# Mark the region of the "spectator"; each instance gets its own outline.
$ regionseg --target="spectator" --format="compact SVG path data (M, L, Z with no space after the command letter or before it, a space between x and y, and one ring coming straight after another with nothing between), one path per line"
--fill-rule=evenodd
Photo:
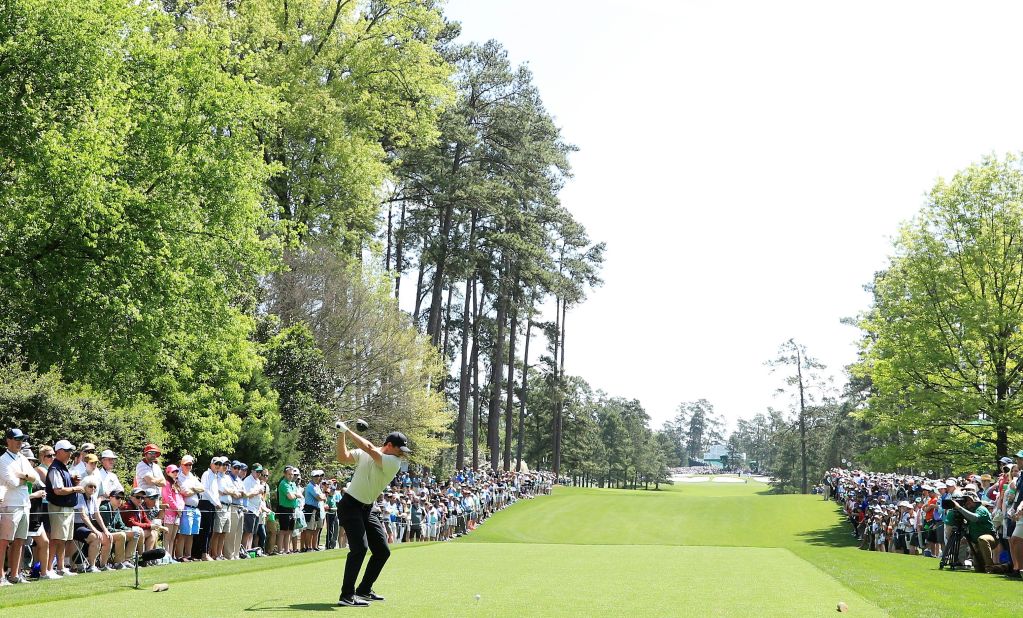
M100 467L96 473L99 480L99 490L98 494L101 502L109 497L109 495L117 491L124 493L124 487L114 469L116 465L118 457L113 451L107 449L102 452L100 456Z
M54 447L54 458L47 473L46 484L51 541L50 556L47 560L46 566L54 565L52 569L48 569L46 575L47 579L57 579L64 576L76 575L65 567L67 542L73 542L74 522L74 511L77 504L77 495L84 492L82 486L74 484L67 466L76 447L67 440L59 440Z
M337 506L341 496L336 479L323 480L322 488L326 496L325 511L325 523L326 533L325 546L327 550L336 548L338 544L338 539L339 525L337 515Z
M116 490L108 495L108 500L100 504L99 511L106 529L111 535L111 541L113 562L108 562L111 569L119 569L131 566L127 561L128 557L135 554L138 542L143 533L140 528L133 528L125 524L121 515L122 508L125 503L125 495L123 490ZM104 556L104 560L109 560L110 556Z
M161 494L162 511L161 516L162 523L167 529L164 539L164 546L169 549L168 553L172 562L176 562L174 551L177 533L181 516L184 509L184 495L178 479L180 472L178 466L171 464L164 468L164 477L170 481L162 487Z
M303 495L298 489L294 482L295 475L297 471L293 466L287 466L284 471L284 475L277 487L277 500L278 506L276 517L279 524L279 530L277 543L278 553L285 554L291 553L291 537L295 527L295 511L300 505Z
M154 444L150 443L143 448L142 459L136 466L135 479L135 486L145 489L155 489L159 491L167 482L158 464L158 460L162 453L158 447Z
M149 490L139 487L133 490L127 503L122 506L121 511L122 518L126 525L141 530L141 539L143 543L143 551L155 549L158 533L167 530L159 523L153 522L149 514L150 510L144 503Z
M29 531L28 535L31 544L34 557L38 557L41 570L37 572L33 570L34 576L41 576L43 564L49 554L49 539L43 520L47 517L45 503L45 479L48 468L40 464L26 443L24 443L21 451L33 467L40 481L36 483L30 483L29 506L30 504ZM40 448L40 456L48 461L52 460L53 452L52 447L44 446Z
M310 480L304 491L304 500L303 509L306 521L306 527L302 532L301 552L320 551L319 538L323 522L323 506L326 501L326 497L320 486L325 471L317 469L312 471Z
M97 495L98 489L98 483L96 477L86 476L82 483L83 492L78 495L74 517L75 527L73 535L75 541L85 544L88 549L87 562L82 565L82 572L99 572L106 569L106 559L109 555L112 542L112 536L108 531L100 514Z
M0 504L0 587L27 581L20 574L22 548L28 537L30 513L30 484L39 482L39 478L30 461L21 452L21 448L27 437L19 428L10 428L5 432L6 450L0 457L0 490L3 494ZM6 578L5 560L11 571L11 579Z
M222 507L219 491L219 484L217 479L222 463L227 458L218 456L211 459L209 469L202 474L201 483L203 488L199 506L201 518L200 525L199 542L195 550L201 559L208 561L213 560L212 551L213 532L216 525L217 514Z
M80 482L86 477L85 456L89 454L95 454L96 446L91 443L86 443L81 446L79 450L75 455L74 462L70 469L72 477Z
M251 550L254 545L254 537L256 546L262 546L265 542L265 531L263 520L268 509L264 499L267 492L266 484L263 477L265 471L261 464L255 463L251 469L251 473L244 479L243 488L246 502L244 515L242 545L245 551Z
M214 514L212 533L210 544L210 556L215 560L225 560L224 549L226 536L230 531L231 520L230 511L232 497L230 492L233 491L226 473L229 467L227 457L221 456L218 462L215 474L211 475L211 487L215 486L218 493L219 503Z
M200 524L199 497L202 492L202 484L192 472L194 464L194 458L190 455L185 455L180 461L180 466L177 478L178 489L183 498L183 507L180 519L179 526L172 552L172 558L179 561L191 561L194 538L200 531Z
M244 493L244 484L242 475L247 468L246 464L235 460L221 478L221 501L229 504L228 511L229 527L225 532L223 558L231 560L239 560L241 544L242 530L244 519L243 515L244 507L243 499ZM225 498L225 494L231 498Z

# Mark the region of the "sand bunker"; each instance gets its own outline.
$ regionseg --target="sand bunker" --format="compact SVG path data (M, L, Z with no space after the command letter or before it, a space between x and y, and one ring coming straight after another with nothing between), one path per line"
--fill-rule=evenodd
M684 477L672 477L672 481L679 483L693 483L708 482L710 477L702 476L688 477L682 476Z
M746 482L742 479L734 477L720 476L713 478L714 483L744 483Z
M774 481L771 477L761 476L753 476L755 477L751 477L756 481L764 483L769 483Z

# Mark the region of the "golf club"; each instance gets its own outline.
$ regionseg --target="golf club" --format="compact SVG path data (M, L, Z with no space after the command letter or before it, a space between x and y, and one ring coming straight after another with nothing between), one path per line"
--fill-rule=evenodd
M344 423L346 424L353 423L357 431L361 432L365 432L369 429L369 425L365 420L360 418L361 419L354 419L346 421L338 420L335 424L336 429L339 430L341 429L341 424Z

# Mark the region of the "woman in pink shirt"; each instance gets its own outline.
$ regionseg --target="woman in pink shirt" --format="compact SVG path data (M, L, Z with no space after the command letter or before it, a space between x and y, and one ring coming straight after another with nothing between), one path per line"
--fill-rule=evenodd
M173 551L175 539L184 505L184 497L180 490L178 480L179 468L174 464L166 466L164 473L168 481L161 489L162 506L161 518L167 530L164 534L164 547L169 548Z

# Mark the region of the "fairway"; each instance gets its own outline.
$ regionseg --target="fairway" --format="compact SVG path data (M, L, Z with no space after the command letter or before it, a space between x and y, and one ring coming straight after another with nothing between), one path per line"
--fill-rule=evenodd
M133 591L129 573L81 576L69 581L32 583L0 592L0 606L15 605L17 616L84 615L147 603L188 609L188 614L206 616L291 615L305 611L438 616L738 616L808 616L833 614L839 600L847 603L854 616L905 615L961 615L940 600L941 596L983 583L984 594L1012 594L1019 583L971 573L938 572L935 560L855 550L832 504L811 496L770 495L762 483L741 484L700 483L646 491L557 488L554 495L521 502L490 519L473 534L453 542L396 546L376 588L389 600L362 610L335 607L345 552L336 552L228 563L180 565L143 570L144 589L157 582L171 582L170 592ZM920 588L932 591L931 595L906 594Z

